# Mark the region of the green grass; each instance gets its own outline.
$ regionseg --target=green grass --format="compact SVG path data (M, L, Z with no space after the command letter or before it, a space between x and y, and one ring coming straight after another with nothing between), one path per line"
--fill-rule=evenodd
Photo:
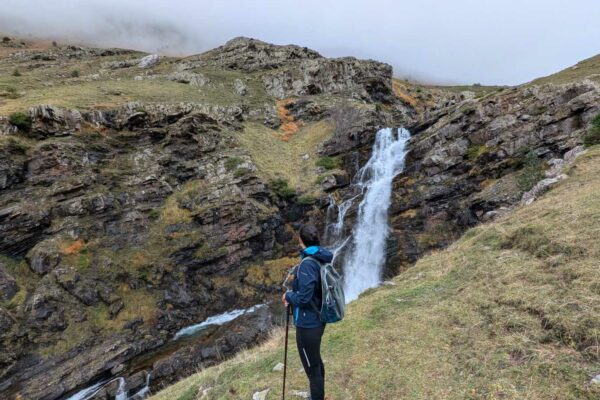
M336 169L341 167L341 159L338 157L329 157L325 156L327 157L322 157L317 160L315 164L317 166L322 167L328 170Z
M495 222L473 228L446 250L431 253L393 280L394 284L369 291L350 305L344 322L326 327L322 351L327 373L327 393L332 400L343 399L527 399L532 400L559 399L588 400L600 398L600 387L588 385L591 378L600 372L600 277L598 273L600 210L600 148L594 148L578 159L570 177L533 204L519 209ZM241 353L220 365L202 371L158 393L153 399L200 398L195 390L211 388L203 399L249 399L255 391L271 388L268 399L281 397L281 373L272 372L272 367L283 359L283 331L277 329L265 344ZM306 390L307 383L294 347L290 346L289 390Z
M282 139L283 133L269 128L261 124L249 122L245 124L244 131L236 137L242 147L248 151L253 162L258 168L258 173L267 181L282 179L286 180L289 186L297 189L303 193L314 189L314 182L318 175L313 161L317 156L318 146L333 134L333 127L326 121L319 122L308 124L300 128L298 132L291 136L287 142ZM307 154L311 157L307 160L302 157Z
M274 99L267 94L259 77L255 74L245 74L238 71L221 70L210 68L197 69L193 71L204 74L211 82L201 88L168 80L164 76L174 72L176 58L163 58L160 64L147 71L135 67L102 71L102 64L107 62L132 59L143 55L141 52L127 55L73 59L64 58L60 65L49 65L45 68L27 69L27 74L14 75L15 70L20 71L27 68L27 62L5 58L0 66L0 92L10 87L17 88L23 93L5 97L7 101L0 102L0 115L5 115L40 104L50 104L61 107L85 110L114 108L131 101L141 101L147 103L164 103L171 104L183 102L199 103L224 106L240 105L261 106L267 103L274 104ZM243 79L248 89L248 94L242 98L234 92L234 79ZM155 75L154 79L134 80L135 76L147 73Z

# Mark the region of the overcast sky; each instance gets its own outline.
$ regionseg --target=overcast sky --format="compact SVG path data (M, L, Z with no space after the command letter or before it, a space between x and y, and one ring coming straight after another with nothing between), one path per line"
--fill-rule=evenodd
M291 1L207 0L0 0L0 31L76 41L103 46L125 47L170 54L193 54L215 47L236 36L247 36L279 44L292 43L312 48L327 56L352 56L381 60L393 65L395 75L440 83L519 84L557 71L600 52L600 0L297 0Z

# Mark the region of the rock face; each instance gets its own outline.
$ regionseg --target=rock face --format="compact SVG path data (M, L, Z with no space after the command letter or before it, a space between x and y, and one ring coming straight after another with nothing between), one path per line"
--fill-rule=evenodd
M256 168L242 149L236 148L234 137L239 127L226 109L220 115L222 122L193 108L170 111L149 107L149 111L131 106L108 112L82 114L77 123L95 131L85 135L65 115L80 115L44 105L31 111L37 141L27 142L27 148L19 150L9 143L1 150L10 156L6 170L5 190L0 193L0 252L16 260L25 258L31 273L29 287L34 289L16 307L13 315L2 313L2 324L10 334L3 336L3 345L14 350L12 357L23 361L2 370L0 392L12 390L13 384L27 382L27 398L53 399L140 353L161 343L185 323L229 309L263 301L264 295L240 284L248 261L277 257L288 236L274 196L256 173ZM74 338L73 347L43 363L24 363L38 357L30 341L51 349L62 338ZM3 300L10 301L19 289L15 280L1 265L0 286ZM224 332L220 336L230 341L229 346L218 350L223 354L236 350L242 339ZM244 175L224 166L231 157L244 169ZM111 321L110 327L97 318L99 312ZM249 339L258 340L258 334L245 331ZM55 135L71 129L78 135ZM72 373L85 364L85 370ZM122 341L114 341L115 332Z
M578 148L590 120L600 112L600 89L596 83L585 81L579 83L564 85L533 86L510 90L483 100L467 99L453 106L441 109L432 119L413 126L411 142L406 171L395 180L393 203L391 210L393 231L394 253L391 257L397 268L415 261L420 254L429 249L447 245L467 228L479 222L489 212L498 212L519 202L524 191L530 189L519 183L526 181L533 172L524 166L530 153L539 160L540 180L544 177L542 173L554 159L571 158L568 151ZM537 185L548 186L543 182Z
M342 58L340 59L316 59L302 60L285 70L268 73L263 76L263 82L267 92L277 98L282 99L292 96L315 95L325 93L350 93L352 98L365 99L377 102L390 103L394 100L391 85L392 69L390 65L374 61L359 60L352 58Z

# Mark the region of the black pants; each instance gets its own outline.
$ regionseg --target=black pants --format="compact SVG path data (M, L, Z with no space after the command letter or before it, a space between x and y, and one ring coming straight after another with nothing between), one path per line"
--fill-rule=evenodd
M324 387L325 369L321 358L320 351L321 340L326 326L315 328L304 328L296 327L296 339L299 355L310 384L311 400L324 400Z

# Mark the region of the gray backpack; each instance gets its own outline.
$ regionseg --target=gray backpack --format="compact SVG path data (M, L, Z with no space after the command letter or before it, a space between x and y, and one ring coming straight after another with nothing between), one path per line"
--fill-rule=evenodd
M311 256L307 257L317 263L320 267L320 272L322 295L321 309L319 311L313 302L313 306L318 313L322 323L334 323L343 319L345 312L345 297L343 289L343 278L330 263L324 264Z

